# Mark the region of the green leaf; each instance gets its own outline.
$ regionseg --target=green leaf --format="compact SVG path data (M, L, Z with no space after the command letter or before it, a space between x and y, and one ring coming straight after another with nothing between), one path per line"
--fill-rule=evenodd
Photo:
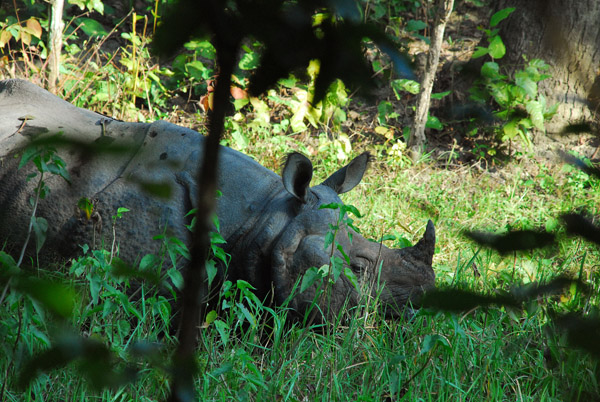
M556 113L560 104L561 103L556 103L549 107L548 106L544 114L544 118L547 120L551 119ZM591 130L586 130L587 132L591 132Z
M51 156L52 163L49 167L49 169L52 173L60 176L68 182L70 182L70 176L66 168L66 162L60 157L52 151Z
M344 260L341 258L337 256L333 256L330 261L331 261L331 266L333 270L332 272L333 274L333 282L336 283L344 269Z
M206 68L202 62L198 60L195 60L185 63L185 69L189 76L197 81L201 81L209 78L211 71L210 69Z
M352 205L348 204L344 204L341 206L341 210L345 213L350 213L358 218L361 218L362 216L360 212L357 208Z
M235 141L236 145L239 150L242 150L248 147L250 141L247 136L245 136L242 132L238 130L234 130L233 132L232 130L232 136Z
M337 244L337 248L338 250L342 255L347 264L350 264L350 258L344 250L342 246L343 245Z
M504 125L503 128L504 135L503 140L509 140L513 138L519 133L519 129L518 124L519 120L517 119L513 119Z
M226 362L218 368L209 373L209 376L216 378L224 374L231 372L234 366L232 362ZM221 320L217 322L221 323ZM224 341L224 344L226 344L226 341Z
M209 288L211 286L218 271L216 266L216 262L213 260L207 260L205 266L207 274L208 280L208 284Z
M486 62L481 68L481 75L484 77L493 79L497 79L501 77L499 73L499 66L497 63L493 62Z
M330 231L329 231L325 234L324 243L324 249L326 249L333 243L334 239L334 234Z
M117 210L117 213L115 217L118 219L122 218L123 214L130 211L128 208L123 207L119 207Z
M244 291L247 289L253 290L257 289L255 287L248 282L244 280L238 279L236 282L236 286L239 290Z
M196 54L204 58L212 60L216 59L216 51L213 45L207 40L191 40L184 45L185 48L189 50L193 50Z
M541 103L537 101L530 101L526 103L526 108L530 116L532 124L540 131L545 131L543 109Z
M420 86L419 82L413 80L407 79L398 79L392 81L392 88L396 90L403 90L408 92L412 94L418 94L420 91Z
M319 209L336 209L340 208L341 204L342 205L344 204L336 203L330 203L326 204L321 204L319 207Z
M451 91L444 91L446 92L439 93L435 93L431 94L431 99L441 99L445 97L451 93Z
M477 46L477 48L472 55L472 59L476 59L484 56L488 54L489 54L489 49L486 47Z
M506 8L499 11L492 15L491 19L490 20L490 27L494 27L503 20L507 18L511 13L515 11L515 7L509 7L511 8Z
M388 241L392 241L396 240L396 236L390 234L386 234L381 238L381 242Z
M437 346L439 345L450 351L451 348L450 345L446 338L440 335L435 334L431 335L426 335L423 341L423 346L419 354L425 354L433 350Z
M346 266L344 269L344 274L348 279L357 291L360 291L358 280L356 276L350 267Z
M90 294L92 299L93 305L97 305L99 300L99 293L102 285L100 279L97 275L93 274L88 274L87 279L89 283L90 290Z
M436 129L437 130L441 130L443 129L443 125L437 117L433 116L428 116L426 124L426 128Z
M106 31L102 25L97 21L91 18L81 17L76 20L76 23L80 26L82 31L89 37L100 36L104 36L108 35L108 31Z
M530 77L534 82L538 82L547 77L539 73L538 69L530 65L531 66L527 66L524 70L525 73L530 76Z
M77 207L79 207L77 208L85 213L87 219L89 220L93 212L94 207L90 199L86 197L83 197L78 200Z
M40 153L39 151L40 150L35 147L31 146L26 148L23 153L19 164L18 169L20 169Z
M252 70L259 66L260 59L258 54L259 53L250 51L250 52L245 53L242 57L239 63L239 68L243 70Z
M167 274L175 287L180 290L183 290L184 285L184 281L183 277L181 273L178 269L174 268L172 268L167 271Z
M317 280L322 278L322 275L320 269L315 267L310 267L312 268L307 269L303 276L300 289L300 293L305 291L314 284ZM324 267L328 267L326 264Z
M490 84L488 87L489 92L497 103L506 109L500 112L507 112L507 110L510 106L510 98L509 94L511 87L503 82L498 83Z
M2 269L2 274L4 274L8 272L12 273L11 274L19 272L19 269L13 257L5 252L4 251L0 251L0 269Z
M495 59L499 59L503 57L506 53L506 49L500 36L496 36L491 39L491 40L488 48L490 56Z
M205 321L206 324L209 325L215 321L217 317L217 312L214 310L212 310L207 313Z
M227 345L229 338L229 333L230 329L228 324L220 320L215 320L217 321L214 321L215 326L219 334L224 345ZM231 370L231 366L230 369L228 370ZM220 369L215 370L216 371Z
M520 71L515 74L515 83L518 87L523 89L528 96L533 99L536 97L538 91L536 82L530 77L530 75L523 71Z
M529 61L529 66L533 67L540 70L544 71L549 69L549 65L543 60L539 59L533 59Z
M140 271L146 271L146 270L150 271L154 270L159 266L160 262L160 261L156 255L152 254L145 254L140 261L139 266Z
M48 223L45 218L41 217L31 216L32 224L36 239L36 251L38 254L46 240L46 235L48 228Z
M169 237L165 242L166 247L172 264L175 267L177 264L178 255L188 260L191 260L191 256L189 251L186 245L182 241L175 237Z
M419 20L409 20L406 25L405 29L407 30L405 31L413 32L422 30L426 28L427 28L427 24L423 21Z
M255 327L257 322L256 319L243 303L236 303L236 305L248 322L250 323L251 327Z
M250 99L246 98L241 98L243 99L234 99L234 102L233 102L235 110L238 111L248 104L250 103Z
M519 125L523 128L527 130L532 128L533 126L533 125L530 118L523 118L519 121ZM523 131L524 130L520 130L521 134Z

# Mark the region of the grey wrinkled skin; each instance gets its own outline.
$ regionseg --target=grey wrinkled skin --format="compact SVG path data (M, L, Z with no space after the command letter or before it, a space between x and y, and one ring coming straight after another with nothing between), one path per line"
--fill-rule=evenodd
M197 192L195 174L204 147L204 138L197 132L165 122L143 123L120 122L74 106L28 82L20 80L0 80L0 244L6 244L6 249L15 255L24 242L31 213L30 199L38 179L27 181L26 176L35 170L30 166L17 170L20 150L28 144L30 138L42 138L60 132L63 138L89 144L102 141L126 148L122 153L102 153L85 151L70 145L58 147L58 153L66 161L71 180L70 184L55 175L44 177L51 193L40 203L37 215L46 218L49 224L46 243L39 254L43 261L64 260L81 254L80 244L110 247L113 238L112 217L120 206L130 209L115 225L120 259L133 263L146 254L159 252L161 241L151 239L157 235L176 236L189 245L191 235L185 226L190 220L184 216L194 207ZM336 172L318 186L310 187L312 164L304 155L293 153L288 157L281 176L263 167L249 157L229 148L221 148L218 183L222 195L219 199L217 209L222 235L227 241L224 248L232 257L226 276L230 280L243 279L254 285L259 298L272 297L278 305L288 298L295 284L310 267L320 267L329 263L331 250L324 248L324 239L330 224L336 224L338 210L318 209L321 204L342 203L338 195L351 190L360 182L367 167L369 155L364 153ZM380 301L388 316L399 316L406 302L417 302L423 291L434 286L435 275L432 267L435 239L434 224L429 220L423 238L413 247L393 250L353 233L352 244L348 239L349 228L342 227L336 238L350 257L350 267L360 281L360 288L368 294L360 294L343 274L334 285L328 311L335 314L345 305L354 306L365 296L374 296L381 286ZM77 212L76 203L82 196L93 200L102 222L95 226ZM316 286L292 298L290 307L301 316L315 297ZM170 198L158 198L142 191L139 183L170 183L172 192ZM28 255L35 255L34 241L30 241ZM27 115L28 119L22 128L22 118Z

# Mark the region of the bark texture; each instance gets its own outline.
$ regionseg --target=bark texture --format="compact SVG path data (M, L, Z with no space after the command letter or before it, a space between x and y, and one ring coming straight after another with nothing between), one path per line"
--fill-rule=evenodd
M418 159L422 152L426 140L424 132L429 110L431 93L437 70L444 35L445 27L453 8L454 0L438 0L437 5L438 9L436 22L431 35L431 43L427 58L424 75L421 84L421 90L417 99L415 116L411 131L410 143L409 145L413 154L413 159Z
M64 0L53 0L51 8L50 37L49 42L48 69L49 67L48 86L50 92L56 93L56 85L59 78L60 62L64 24L62 19L64 4Z
M508 52L500 62L504 66L522 66L524 54L528 59L541 58L551 66L549 73L552 77L540 82L539 90L547 99L549 104L560 102L558 112L546 126L547 131L551 133L561 132L567 125L586 121L597 127L599 114L600 100L600 0L575 0L571 1L551 0L495 0L494 11L509 7L517 8L507 19L499 24L500 33Z

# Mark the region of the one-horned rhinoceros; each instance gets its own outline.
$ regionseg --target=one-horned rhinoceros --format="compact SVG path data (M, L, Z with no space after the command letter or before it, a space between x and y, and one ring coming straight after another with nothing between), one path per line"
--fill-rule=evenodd
M65 161L70 177L70 183L55 175L45 175L45 181L51 192L40 203L36 214L48 221L47 239L39 254L42 259L71 258L81 252L80 244L110 245L113 239L112 217L120 206L131 210L117 221L115 230L121 259L132 263L147 253L156 253L162 243L152 238L160 233L178 237L189 243L188 212L194 207L197 192L195 174L205 141L197 132L162 121L151 123L128 123L110 119L75 106L26 81L6 80L0 82L0 242L13 252L24 244L31 214L30 198L34 193L36 180L25 180L35 167L29 165L17 170L22 151L32 139L62 133L60 138L81 144L108 143L125 147L127 151L119 153L101 153L67 144L58 148L57 152ZM270 293L277 304L287 299L295 284L309 268L329 264L331 250L324 248L324 238L338 218L339 211L319 208L322 204L342 203L338 195L352 189L360 182L367 167L368 155L363 153L317 186L311 187L312 163L298 152L290 155L280 176L265 168L246 155L228 148L221 148L218 183L221 194L217 208L221 234L226 241L225 251L232 255L226 278L243 279L255 286L257 295L265 299ZM383 286L379 298L389 315L396 315L405 304L433 286L435 277L432 267L435 239L434 226L429 220L424 236L415 246L394 250L368 240L344 226L338 233L337 239L349 257L349 266L363 285L378 283ZM359 293L346 276L342 275L333 286L330 311L337 311L345 304L354 305L360 301ZM94 227L76 213L78 201L83 197L93 200L102 222ZM315 286L293 297L290 306L301 315L313 300L316 290ZM140 183L165 183L173 184L170 198L159 198L140 189ZM35 242L30 242L29 255L35 255ZM378 286L361 286L375 293ZM348 234L349 230L353 234L351 243Z

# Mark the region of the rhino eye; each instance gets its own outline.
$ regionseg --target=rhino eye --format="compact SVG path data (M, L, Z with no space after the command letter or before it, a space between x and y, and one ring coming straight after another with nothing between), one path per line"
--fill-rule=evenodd
M355 272L360 272L365 270L369 266L369 262L370 261L365 258L361 257L355 257L351 262L351 269Z

